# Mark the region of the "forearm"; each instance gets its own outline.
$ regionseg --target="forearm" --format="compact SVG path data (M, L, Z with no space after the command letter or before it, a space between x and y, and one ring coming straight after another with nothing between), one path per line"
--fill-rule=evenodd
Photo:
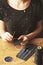
M25 35L30 39L32 39L40 33L42 29L42 19L38 24L36 30L35 29L32 33Z
M0 22L0 38L1 36L5 31L5 24L1 19Z

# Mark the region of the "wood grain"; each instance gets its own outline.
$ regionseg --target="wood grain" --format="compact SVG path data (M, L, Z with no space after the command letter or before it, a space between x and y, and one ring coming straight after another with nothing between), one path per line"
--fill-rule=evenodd
M32 56L26 61L23 60L16 57L17 54L22 48L20 45L16 46L15 47L13 43L11 43L4 41L0 38L0 65L36 65L34 62L35 53L33 56ZM35 39L30 42L37 44L35 45L39 45L37 43L41 42L42 43L41 46L43 46L43 38L37 38L39 39ZM6 59L4 58L8 56L11 56L13 58L12 61L13 62L7 62L3 59Z

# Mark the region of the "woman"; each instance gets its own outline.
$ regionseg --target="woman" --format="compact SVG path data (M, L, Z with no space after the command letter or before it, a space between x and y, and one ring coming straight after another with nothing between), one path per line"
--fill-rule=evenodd
M43 11L42 10L42 6L39 0L1 0L0 3L0 36L3 40L10 41L10 42L14 39L12 38L17 38L18 40L21 39L23 40L21 44L24 45L28 44L26 43L28 42L33 38L37 36L39 34L42 29L42 15Z

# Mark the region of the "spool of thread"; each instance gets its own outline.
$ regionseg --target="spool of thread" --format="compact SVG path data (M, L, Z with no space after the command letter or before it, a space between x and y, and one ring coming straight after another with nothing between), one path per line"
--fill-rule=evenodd
M40 46L38 46L36 50L35 57L35 63L38 65L42 65L42 47Z

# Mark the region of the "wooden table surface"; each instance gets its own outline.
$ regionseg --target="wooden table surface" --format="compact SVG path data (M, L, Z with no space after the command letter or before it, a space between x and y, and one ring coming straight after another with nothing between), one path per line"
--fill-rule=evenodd
M27 61L22 60L16 57L17 53L23 48L20 46L14 46L14 44L12 43L7 42L2 40L1 38L0 40L0 65L36 65L34 62L35 54L30 57ZM39 45L38 43L42 43L40 45L43 46L43 38L37 38L39 39L35 39L31 41L37 45ZM8 56L11 56L13 58L12 61L13 62L7 62L3 59L6 59L4 58Z

